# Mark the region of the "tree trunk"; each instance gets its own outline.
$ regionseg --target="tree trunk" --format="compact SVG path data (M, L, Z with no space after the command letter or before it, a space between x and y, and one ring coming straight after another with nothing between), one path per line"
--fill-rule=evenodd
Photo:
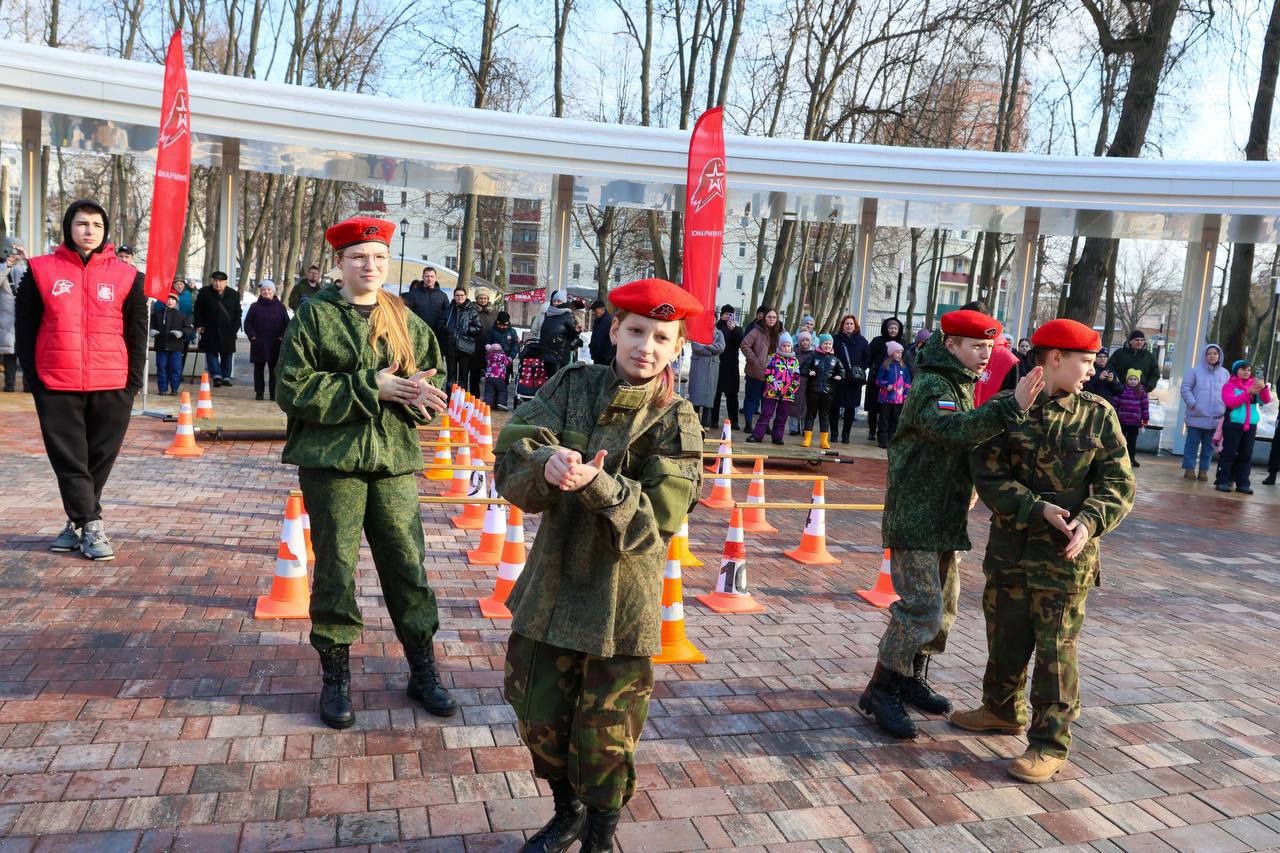
M913 321L917 300L917 281L919 258L919 242L923 232L923 228L911 228L910 233L910 260L908 269L911 273L908 291L908 299L904 331L904 338L913 327Z
M947 232L934 229L931 242L931 258L929 280L926 305L926 326L933 323L937 313L937 300L941 269L941 257L942 247L946 239Z
M466 289L470 287L473 273L474 259L474 248L478 207L478 196L469 193L466 198L458 259L458 286Z
M1107 264L1106 283L1106 298L1102 338L1104 345L1109 346L1114 337L1116 318L1116 270L1119 246L1119 240L1114 240L1112 250Z
M1228 287L1228 280L1234 245L1228 242L1226 256L1221 268L1222 273L1221 282L1217 289L1217 297L1216 308L1208 342L1219 342L1221 338L1221 324L1225 298Z
M1280 0L1273 0L1270 18L1263 44L1260 75L1248 139L1245 148L1246 159L1252 161L1266 161L1272 112L1276 93L1277 75L1280 70ZM1237 245L1232 263L1227 301L1222 313L1221 340L1226 358L1232 360L1243 356L1247 342L1247 327L1250 308L1255 246L1249 242Z
M763 267L765 260L765 244L769 219L761 219L756 244L756 256L754 273L751 284L751 296L748 305L749 309L753 311L759 305L760 291L760 281L763 276Z
M985 232L979 232L976 236L973 248L973 256L969 266L968 280L966 286L965 303L972 302L975 298L975 290L977 283L982 248L984 244L986 236Z
M297 272L296 268L301 249L302 233L303 207L308 179L303 177L295 177L294 181L292 202L290 215L288 248L284 258L282 268L277 274L277 279L294 280Z
M778 235L773 262L770 269L769 277L764 296L760 304L775 307L783 294L783 288L790 268L790 257L795 236L796 224L795 220L784 220L778 230Z
M1035 328L1038 314L1038 303L1042 285L1044 268L1046 261L1046 236L1042 234L1038 240L1034 277L1029 308L1028 337L1030 337L1029 332Z

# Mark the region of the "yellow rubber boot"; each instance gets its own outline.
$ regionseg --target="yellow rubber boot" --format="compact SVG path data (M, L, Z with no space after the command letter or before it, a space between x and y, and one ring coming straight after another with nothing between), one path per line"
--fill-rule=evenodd
M813 434L811 430L806 430L803 435L801 446L806 448L811 446L812 436Z
M820 436L820 449L830 449L829 438L829 432L821 432L819 438Z

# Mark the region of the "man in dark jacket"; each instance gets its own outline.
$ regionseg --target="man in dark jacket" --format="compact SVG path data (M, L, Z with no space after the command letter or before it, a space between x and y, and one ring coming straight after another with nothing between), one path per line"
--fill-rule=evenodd
M153 310L151 318L157 369L158 392L160 396L176 395L181 381L182 366L188 336L193 332L192 322L179 310L179 293L171 289L164 304L157 302L158 311Z
M604 302L597 298L591 306L593 321L589 346L589 352L593 363L609 365L614 361L616 349L610 338L610 330L612 323L612 316L608 313Z
M290 309L296 312L302 302L315 296L323 285L320 268L316 265L311 265L308 269L305 280L297 283L290 292L288 301Z
M712 408L714 417L718 420L720 400L724 395L727 405L726 417L732 421L734 430L739 430L739 416L738 395L741 379L739 359L741 344L746 332L735 322L735 310L733 305L726 304L721 307L716 327L724 334L725 348L719 357L719 374Z
M580 344L580 329L571 309L564 305L564 301L553 299L552 304L547 308L539 333L539 340L542 345L544 366L548 377L569 364L573 353Z
M1144 331L1135 328L1131 333L1126 343L1113 353L1110 360L1110 366L1113 373L1122 379L1130 369L1139 370L1142 374L1141 381L1148 393L1154 391L1160 378L1160 370L1155 355L1148 349Z
M215 387L232 384L236 338L241 326L241 304L239 291L229 287L227 273L215 270L210 276L210 284L200 290L196 297L194 309L194 322L199 339L198 349L206 354L206 364L212 383Z
M142 275L114 257L114 247L108 243L109 217L98 202L83 200L71 204L63 218L63 242L52 254L32 259L17 294L15 308L15 337L25 381L31 386L46 451L57 481L68 523L49 548L62 553L77 550L92 560L114 560L114 552L103 526L100 498L128 427L134 395L142 388L148 336L148 315ZM110 302L110 312L88 309Z
M412 288L403 298L406 306L430 327L443 349L446 344L446 322L450 304L449 296L439 287L435 268L428 266L423 269L423 277L419 285Z
M510 326L510 314L506 311L499 311L496 316L494 325L485 344L496 343L501 347L504 354L514 360L518 353L520 341L518 333Z
M475 303L467 298L467 292L462 286L454 289L454 300L450 304L445 320L445 330L444 349L448 371L446 388L451 384L458 384L478 397L481 392L480 383L484 361L484 351L479 338L481 327Z

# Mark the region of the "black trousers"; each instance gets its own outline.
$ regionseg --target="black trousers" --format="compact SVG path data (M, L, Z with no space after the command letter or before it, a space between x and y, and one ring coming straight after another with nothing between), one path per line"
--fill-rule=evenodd
M718 381L709 418L710 423L704 424L713 427L718 426L719 412L721 397L725 398L727 404L726 417L735 424L739 422L739 406L738 395L739 379L735 377L731 379L722 379Z
M2 355L2 360L4 371L4 391L14 391L16 378L19 368L17 355L12 353Z
M865 388L864 408L867 415L869 438L876 438L878 426L880 408L879 399L879 387L873 382L868 382Z
M1132 463L1135 459L1136 449L1139 433L1141 428L1139 424L1131 424L1129 425L1122 425L1122 433L1126 442L1129 457Z
M1273 476L1280 472L1280 434L1276 434L1272 439L1268 459L1268 473ZM1276 432L1280 433L1280 429Z
M1252 455L1257 433L1257 424L1251 424L1247 431L1243 425L1228 421L1223 424L1223 448L1219 456L1219 461L1215 481L1216 485L1234 485L1238 488L1250 488L1250 475L1252 464Z
M478 358L472 353L462 353L451 347L449 352L445 354L447 372L446 391L449 386L456 384L477 396L481 394L480 380L483 369L483 360Z
M815 419L818 421L820 433L830 433L830 415L832 396L831 392L819 392L815 390L806 390L806 410L804 420L804 431L812 431Z
M254 384L255 396L262 397L267 384L264 380L264 373L269 373L269 382L270 396L274 401L276 386L276 370L277 359L269 362L254 362Z
M127 431L134 397L124 389L81 393L44 390L36 391L34 398L46 451L55 474L66 516L78 526L102 517L100 498Z

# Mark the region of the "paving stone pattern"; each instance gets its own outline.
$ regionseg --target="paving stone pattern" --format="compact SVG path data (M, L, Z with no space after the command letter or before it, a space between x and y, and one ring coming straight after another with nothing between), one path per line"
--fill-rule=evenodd
M320 673L302 621L255 622L253 600L269 587L284 498L297 480L279 461L279 442L214 445L197 461L165 458L173 425L137 418L103 503L119 559L102 565L45 550L63 521L28 396L0 399L0 444L5 472L0 507L0 850L512 850L550 815L549 790L534 779L500 692L506 625L481 618L475 600L492 590L492 571L465 565L476 535L451 529L444 511L427 508L428 575L442 602L441 665L463 711L448 722L429 717L403 694L407 670L365 551L357 585L368 628L352 655L357 727L341 733L326 729L314 714ZM1084 707L1069 768L1044 787L1015 784L1003 768L1025 745L1019 737L971 737L928 718L917 743L891 743L850 709L869 674L885 616L853 595L873 581L880 561L876 514L829 513L827 528L839 567L803 568L780 555L799 541L803 513L770 513L779 535L748 537L750 583L767 614L717 617L691 600L713 586L726 515L699 508L691 518L692 547L708 564L685 572L689 636L710 658L704 666L661 667L640 753L640 788L618 832L622 851L761 850L997 851L1039 849L1226 851L1280 848L1280 558L1277 553L1280 500L1264 486L1252 500L1183 481L1175 462L1145 459L1136 513L1105 545L1104 587L1092 593L1081 648ZM985 513L980 506L971 519L977 552L965 559L962 607L949 650L931 670L937 682L962 708L976 701L986 648L978 599ZM877 501L885 484L883 452L855 442L856 464L825 467L828 501ZM216 393L217 406L241 415L259 407L240 387ZM771 485L770 499L804 500L806 485Z

